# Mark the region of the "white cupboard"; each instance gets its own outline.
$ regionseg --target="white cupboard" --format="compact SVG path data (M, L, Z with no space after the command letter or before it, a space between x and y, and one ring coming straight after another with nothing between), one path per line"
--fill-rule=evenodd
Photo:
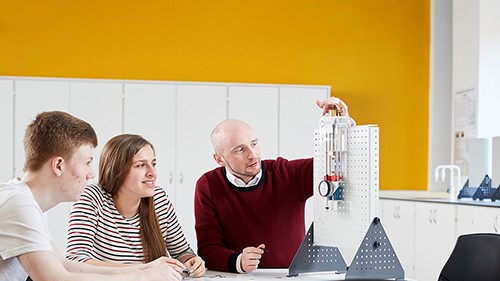
M222 86L198 85L180 85L177 89L177 104L176 153L176 211L185 234L192 247L196 250L196 238L194 228L194 194L196 181L205 172L217 167L216 163L213 159L213 149L210 140L210 134L215 125L226 118L226 88Z
M451 204L440 204L419 202L415 202L415 280L437 280L440 272L447 260L455 244L455 205Z
M154 147L157 160L157 184L167 190L170 199L175 205L176 191L174 182L175 168L175 158L176 148L175 144L176 114L176 85L125 83L124 88L123 123L124 133L135 134L141 135L151 142Z
M485 233L500 233L499 223L500 215L500 208L495 208L478 206L474 206L459 205L457 208L457 235L476 233L480 232Z
M24 133L27 126L35 117L39 113L43 111L59 110L68 112L70 100L69 91L69 82L63 81L41 80L15 80L14 125L14 146L15 170L14 175L18 177L22 177L23 171L24 156L23 141Z
M233 119L238 119L243 120L251 126L252 126L259 140L261 151L261 155L262 159L275 158L278 153L279 148L278 144L279 140L278 119L279 106L278 105L279 87L275 86L267 87L261 87L253 86L249 87L239 86L230 86L228 90L228 118Z
M330 86L312 86L179 82L33 78L8 78L0 79L0 97L2 113L0 129L12 137L1 139L2 158L0 175L6 179L21 175L24 156L22 140L26 126L39 112L53 110L67 111L91 123L98 136L99 145L95 151L93 167L97 177L90 182L97 182L99 156L106 141L119 133L133 133L142 135L151 141L155 148L158 164L158 184L166 189L176 208L178 218L191 245L196 251L196 238L194 228L194 193L196 180L205 172L216 167L209 135L214 126L221 121L228 118L242 119L252 125L257 132L263 153L262 158L274 158L281 155L289 159L313 156L313 131L317 126L322 111L315 105L315 100L327 98L330 92ZM67 220L71 203L63 203L48 211L49 225L54 241L61 252L65 252Z
M456 202L450 203L415 200L400 200L393 198L382 198L380 202L381 210L381 221L394 248L405 270L406 278L418 280L436 280L445 263L448 259L455 245L457 237L464 234L481 233L499 233L500 205L488 201L477 205L478 202Z
M414 258L415 252L415 202L398 200L380 200L381 213L381 222L392 245L404 269L406 278L414 278L414 266L415 262Z
M36 116L40 112L44 111L59 110L69 112L70 97L69 92L69 82L57 81L31 80L21 80L15 82L14 122L15 126L14 135L14 157L15 161L14 168L14 175L20 178L23 174L24 153L23 142L24 133L27 126ZM66 228L70 203L62 203L47 211L49 227L54 241L60 252L64 252L66 243Z
M14 128L14 115L13 101L14 97L13 80L7 79L0 81L0 132L2 132L3 137L0 138L0 181L5 181L13 178L13 166L14 156L13 149L14 141L12 137L4 137L7 136L12 136Z
M310 87L300 87L284 86L279 88L279 116L278 114L279 126L278 143L279 151L278 155L288 159L295 159L312 157L314 153L314 130L318 129L322 111L316 105L316 100L323 100L330 96L330 91L328 88ZM313 200L312 196L306 201L305 216L305 222L306 232L314 219Z
M92 125L98 137L98 145L94 151L93 169L97 176L90 182L97 182L98 176L98 161L103 147L106 141L112 137L122 132L122 120L123 116L122 99L122 84L109 82L70 82L70 99L69 112L78 117L86 121Z

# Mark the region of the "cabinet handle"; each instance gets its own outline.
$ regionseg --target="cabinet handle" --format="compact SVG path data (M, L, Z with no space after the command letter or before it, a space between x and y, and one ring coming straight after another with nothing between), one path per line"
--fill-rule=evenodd
M433 211L431 208L429 211L428 219L431 224L433 223L432 217L432 213Z
M434 209L433 221L436 225L437 221L437 218L436 220L437 214L437 209Z
M393 215L395 219L399 219L399 214L398 209L399 211L399 206L394 206L393 213Z
M494 232L498 233L499 232L498 229L499 223L499 219L498 214L495 218L493 225L494 231Z
M180 175L180 179L179 180L180 184L183 184L184 176L183 178L183 174L181 171Z
M169 172L169 181L168 179L169 184L172 184L173 182L173 173L171 172Z

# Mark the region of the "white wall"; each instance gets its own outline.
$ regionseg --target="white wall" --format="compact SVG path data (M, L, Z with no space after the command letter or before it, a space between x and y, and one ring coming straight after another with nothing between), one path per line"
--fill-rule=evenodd
M457 92L469 90L478 103L474 106L474 113L470 121L475 124L475 129L468 137L488 138L489 142L489 148L487 153L484 157L488 158L488 169L483 172L491 175L491 138L500 135L500 126L497 121L500 117L500 16L500 0L431 0L430 90L429 119L429 158L428 177L429 189L436 190L445 190L446 186L434 182L433 176L435 167L440 164L449 164L454 162L454 140L455 122L462 114L454 111Z
M479 5L480 16L479 19L479 66L479 77L478 93L479 91L478 110L478 137L485 138L490 138L494 136L500 136L500 126L499 122L500 118L500 1L496 0L480 0Z
M442 183L434 183L434 170L438 165L451 163L451 138L452 132L451 128L452 106L451 92L452 80L452 4L452 0L431 0L430 63L429 114L429 139L428 162L428 187L435 190L443 190L447 187Z

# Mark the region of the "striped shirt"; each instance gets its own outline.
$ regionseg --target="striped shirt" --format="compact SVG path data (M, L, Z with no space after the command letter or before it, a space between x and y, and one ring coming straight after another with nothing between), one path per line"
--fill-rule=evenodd
M130 218L123 217L116 208L111 194L95 184L91 184L86 187L79 200L73 206L70 214L68 230L66 255L67 259L84 262L90 259L120 263L144 263L144 256L140 234L140 219L138 214ZM154 197L154 205L162 234L167 246L167 252L173 258L178 259L185 254L194 254L183 233L173 206L164 189L156 186Z

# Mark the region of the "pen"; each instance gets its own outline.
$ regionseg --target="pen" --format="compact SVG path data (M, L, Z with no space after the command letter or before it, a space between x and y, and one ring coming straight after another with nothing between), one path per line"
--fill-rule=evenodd
M265 252L263 253L269 253L269 250L265 248L259 248L261 249Z
M192 271L188 269L184 266L183 271L182 269L182 273L183 273L187 274L188 278L190 275L191 277Z

